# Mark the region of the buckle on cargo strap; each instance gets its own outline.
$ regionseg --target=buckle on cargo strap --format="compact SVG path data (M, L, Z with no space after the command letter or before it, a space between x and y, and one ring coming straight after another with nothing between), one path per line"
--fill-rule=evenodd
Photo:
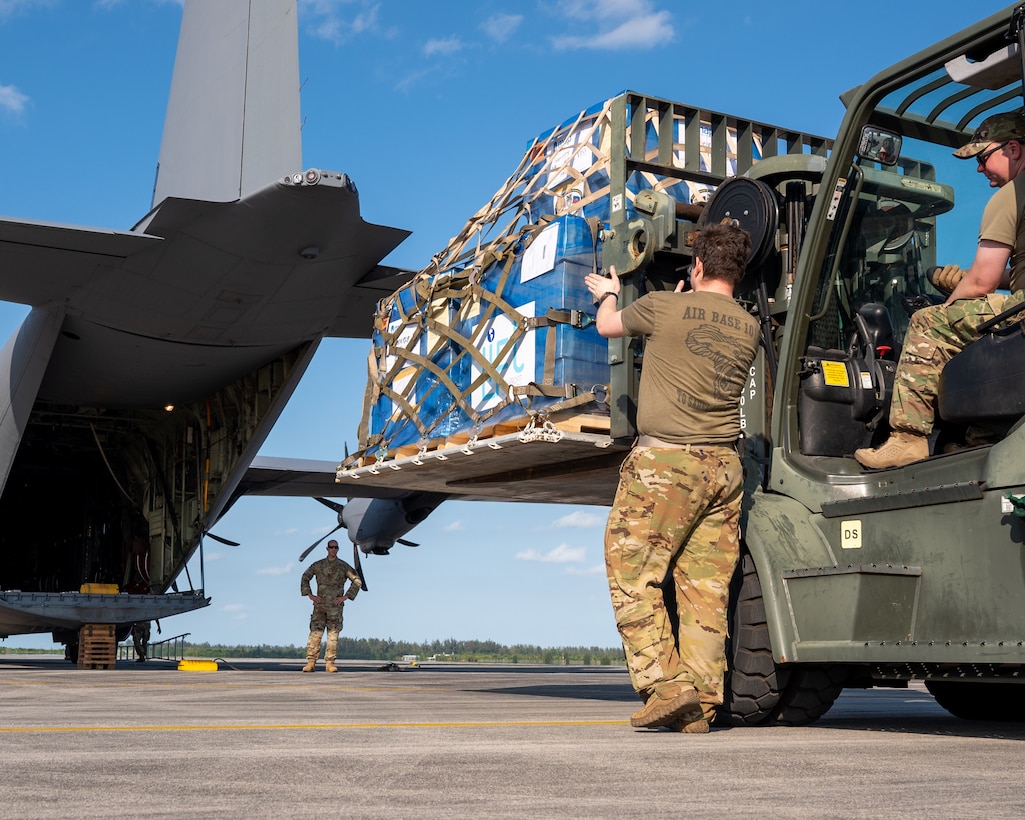
M574 309L570 310L558 310L551 307L544 315L524 317L523 325L525 329L533 329L561 324L566 324L578 329L583 327L586 314L582 311Z
M544 441L554 443L560 441L563 436L562 431L558 429L550 419L541 417L536 415L531 417L523 431L521 431L518 437L520 442L527 443L535 441ZM536 423L541 420L540 426Z

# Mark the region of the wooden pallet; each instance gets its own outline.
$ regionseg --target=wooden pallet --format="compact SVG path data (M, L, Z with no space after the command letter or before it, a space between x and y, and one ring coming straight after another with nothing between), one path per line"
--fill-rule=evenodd
M553 416L548 419L557 429L568 432L608 434L610 430L610 419L608 415L588 414L566 414ZM521 432L527 428L531 421L530 417L521 417L485 427L478 436L478 441ZM462 433L447 438L445 447L460 446L468 442L470 438L469 433Z
M83 669L113 669L116 661L117 648L114 626L109 624L87 624L82 626L79 633L78 668Z
M552 416L549 420L558 429L568 432L599 434L609 435L610 430L610 419L608 415L594 414L568 414ZM480 441L518 433L526 429L530 421L530 417L524 416L484 427L475 438ZM423 451L428 453L448 448L460 447L470 442L471 436L469 432L463 432L444 438L430 439ZM389 454L389 460L406 458L415 456L421 452L420 445L412 444L398 447ZM353 466L355 468L371 466L378 463L376 454L360 458Z

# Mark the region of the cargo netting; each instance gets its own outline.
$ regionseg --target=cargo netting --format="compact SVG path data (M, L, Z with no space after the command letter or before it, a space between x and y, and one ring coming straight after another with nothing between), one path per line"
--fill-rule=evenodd
M737 173L737 127L697 118L691 108L633 104L629 111L624 140L613 139L616 97L585 111L531 141L512 176L410 283L379 303L374 326L358 452L347 457L343 469L369 456L377 460L434 449L449 441L463 442L487 435L585 417L598 426L608 417L609 364L607 343L594 328L595 309L583 281L586 274L602 268L602 240L613 212L632 216L635 195L646 188L665 192L681 203L706 203L720 180ZM638 143L632 129L644 127L644 154L652 159L665 156L666 117L672 119L672 167L660 174L658 165L628 171L624 185L613 182L613 152L625 155ZM742 150L747 166L761 156L761 136L748 134ZM685 135L698 135L699 151L688 150Z

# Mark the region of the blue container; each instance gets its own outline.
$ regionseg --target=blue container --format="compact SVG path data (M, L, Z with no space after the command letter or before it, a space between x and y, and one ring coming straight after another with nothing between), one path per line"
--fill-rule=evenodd
M503 263L496 263L482 275L481 286L496 294L524 317L543 316L549 311L579 311L583 318L582 327L560 322L527 331L510 351L505 348L516 327L513 317L500 313L484 318L481 313L467 318L462 327L467 337L476 334L474 346L481 356L496 367L509 386L548 385L576 385L581 392L609 383L608 346L593 324L595 308L583 278L601 265L597 239L584 219L574 215L565 215L556 219L534 237L529 246L519 251L503 283ZM502 420L525 415L527 410L540 410L563 400L559 398L528 394L518 403L499 411L491 420ZM471 405L479 414L488 411L506 397L502 386L489 379L470 395ZM481 368L472 362L467 373L472 383L481 373ZM546 359L552 363L546 373Z
M451 325L461 304L461 299L431 299L428 288L413 281L391 296L391 305L382 305L388 312L387 330L392 342L387 344L383 333L376 330L373 339L378 362L378 385L400 395L415 411L416 420L424 427L423 431L401 404L382 391L370 411L370 435L382 435L384 449L416 444L424 439L443 437L468 424L466 416L458 411L455 398L439 374L445 374L454 381L466 381L457 375L466 362L458 360L456 347L444 334L432 330L425 321L427 317L443 325ZM412 358L409 353L431 362L429 367Z
M422 282L420 291L411 283L392 296L386 329L395 340L387 346L382 332L375 333L380 385L402 395L416 409L419 426L383 392L370 411L370 434L383 437L379 449L388 450L470 431L475 424L439 373L443 373L479 416L493 412L484 424L521 417L563 401L563 397L537 395L530 385L575 385L579 393L609 384L608 346L593 324L595 309L583 277L600 266L600 247L587 222L577 215L563 215L539 232L527 246L518 248L507 273L504 259L478 275L479 284L515 311L489 310L490 302L472 296L468 289L462 298L430 299ZM544 316L551 310L566 313L578 310L580 327L562 321L529 329L511 346L508 341L525 317ZM472 351L428 328L427 317L471 341ZM480 357L500 371L504 385L487 377L470 393L470 386L481 376ZM493 408L505 400L508 386L525 387L528 392L511 405L494 413ZM403 355L412 351L431 362L430 368L414 362ZM578 409L584 413L605 409L584 404Z

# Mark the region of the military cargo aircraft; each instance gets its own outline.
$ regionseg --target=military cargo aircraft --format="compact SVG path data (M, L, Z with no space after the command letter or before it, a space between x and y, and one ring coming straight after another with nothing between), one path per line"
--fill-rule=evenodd
M123 636L133 624L200 608L210 603L202 588L179 592L177 579L210 530L242 492L239 484L324 336L368 336L375 303L409 278L407 272L379 264L409 233L362 220L357 189L345 173L301 167L297 0L185 2L151 210L126 231L0 218L0 299L32 308L0 355L0 636L48 632L73 649L83 623L114 623ZM382 543L398 539L412 527L404 521L386 527Z

